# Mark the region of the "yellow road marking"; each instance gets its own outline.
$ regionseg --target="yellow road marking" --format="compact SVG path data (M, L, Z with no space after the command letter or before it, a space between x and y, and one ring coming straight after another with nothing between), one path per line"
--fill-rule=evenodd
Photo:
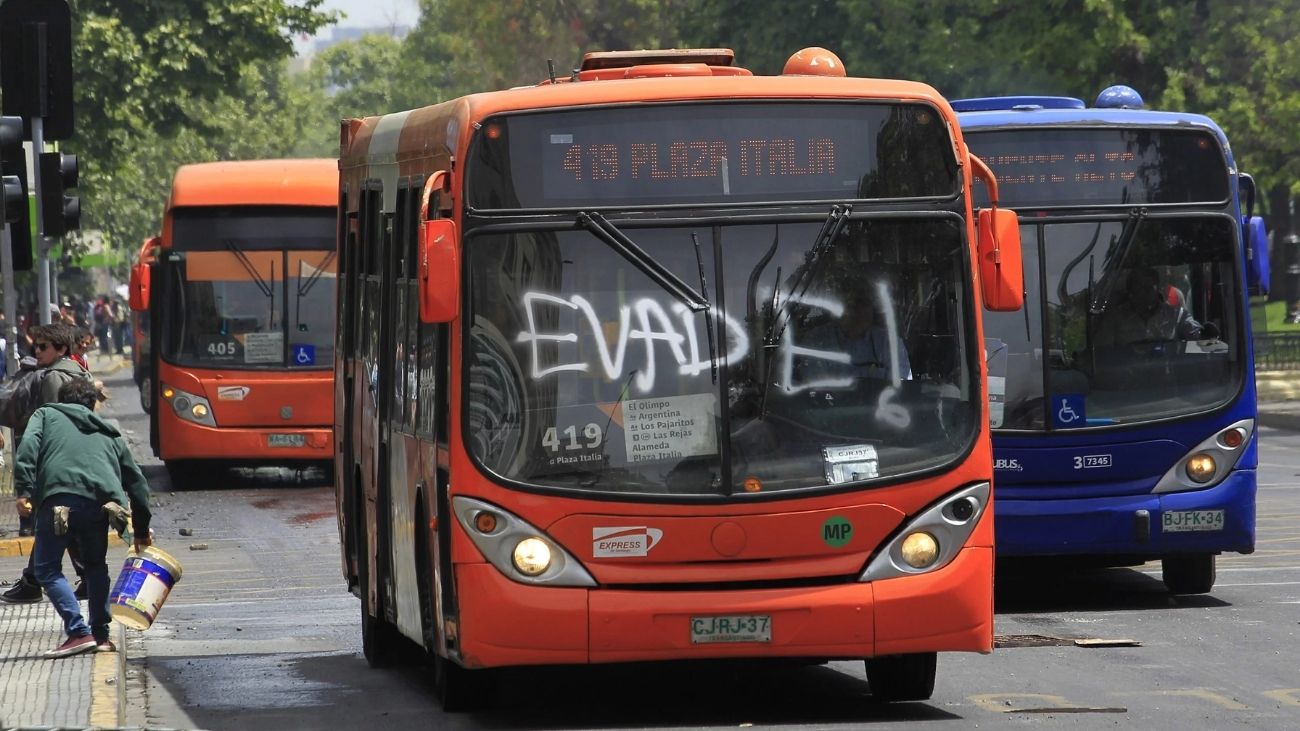
M1055 695L1028 693L1003 693L1001 694L984 694L969 696L971 701L986 711L1001 713L1011 712L1024 709L1024 705L1013 705L1011 701L1020 700L1035 702L1035 706L1058 708L1083 708L1075 704L1071 703L1062 696Z
M1263 695L1288 705L1300 706L1300 689L1278 689L1276 690L1262 691Z
M1198 698L1212 703L1228 710L1250 710L1250 707L1222 694L1206 688L1197 688L1193 689L1145 691L1120 693L1116 695L1131 696L1149 695Z

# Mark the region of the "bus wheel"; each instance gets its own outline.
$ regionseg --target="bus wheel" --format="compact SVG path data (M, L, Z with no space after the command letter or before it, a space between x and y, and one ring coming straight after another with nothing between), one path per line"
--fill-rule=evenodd
M387 667L398 663L410 656L406 652L408 641L397 631L395 627L380 617L373 616L370 612L369 603L369 555L365 523L366 516L362 513L356 517L358 521L358 571L361 602L362 640L363 655L372 668Z
M937 666L937 653L921 653L873 658L865 660L866 672L872 698L878 702L919 701L928 699L933 695Z
M490 671L465 669L453 661L440 655L435 651L432 655L434 693L439 703L445 712L458 712L475 710L484 704L486 683L491 679L484 675Z
M1171 594L1203 594L1211 591L1216 580L1216 554L1189 554L1172 556L1162 559L1162 578Z
M180 491L194 486L198 473L191 462L183 460L169 460L164 463L173 491Z
M147 414L151 413L152 390L151 379L146 376L139 380L139 397L142 410Z

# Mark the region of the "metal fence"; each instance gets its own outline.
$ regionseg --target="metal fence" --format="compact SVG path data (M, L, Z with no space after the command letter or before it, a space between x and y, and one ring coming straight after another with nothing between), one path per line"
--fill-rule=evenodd
M1300 371L1300 333L1279 334L1275 333L1255 333L1254 340L1255 367L1257 371Z

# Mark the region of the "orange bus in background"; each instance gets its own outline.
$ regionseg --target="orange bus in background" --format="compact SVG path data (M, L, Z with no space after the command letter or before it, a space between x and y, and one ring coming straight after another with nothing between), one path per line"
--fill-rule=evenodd
M574 76L342 124L340 159L340 286L335 387L336 487L345 576L361 598L363 653L376 666L422 650L431 661L437 695L447 710L475 702L485 667L709 658L862 659L876 700L924 699L932 694L939 651L990 652L993 641L992 470L980 304L999 312L1020 308L1022 287L1016 215L996 207L971 214L972 176L983 178L996 202L996 182L966 147L948 102L923 83L845 77L838 59L820 48L795 54L782 77L754 77L725 49L590 53Z
M133 379L139 390L141 406L147 414L151 408L152 386L149 335L149 314L147 306L139 309L132 308L130 322L132 338L131 354L133 374ZM151 237L143 240L132 270L131 291L134 298L140 286L139 272L153 264L155 260L156 248L159 244L160 237Z
M201 163L177 169L152 263L144 260L133 269L131 309L149 315L151 444L176 481L192 478L197 467L315 462L333 464L331 402L334 354L335 236L338 180L337 161L321 159Z

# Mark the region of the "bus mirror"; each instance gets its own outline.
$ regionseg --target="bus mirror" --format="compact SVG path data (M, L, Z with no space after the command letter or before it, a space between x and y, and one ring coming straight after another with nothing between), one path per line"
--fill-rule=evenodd
M456 226L452 219L437 219L422 222L419 239L419 292L420 318L423 323L441 323L450 322L458 316L460 274L459 255L456 239Z
M146 264L137 264L131 267L129 283L129 306L131 310L140 312L149 310L150 288L150 267Z
M1271 270L1269 259L1268 242L1264 219L1259 216L1251 216L1244 227L1245 241L1247 249L1247 280L1248 290L1251 295L1265 295L1269 294Z
M979 270L985 309L997 312L1007 312L1019 310L1023 305L1024 290L1020 233L1017 214L1010 210L993 208L978 210L978 244Z

